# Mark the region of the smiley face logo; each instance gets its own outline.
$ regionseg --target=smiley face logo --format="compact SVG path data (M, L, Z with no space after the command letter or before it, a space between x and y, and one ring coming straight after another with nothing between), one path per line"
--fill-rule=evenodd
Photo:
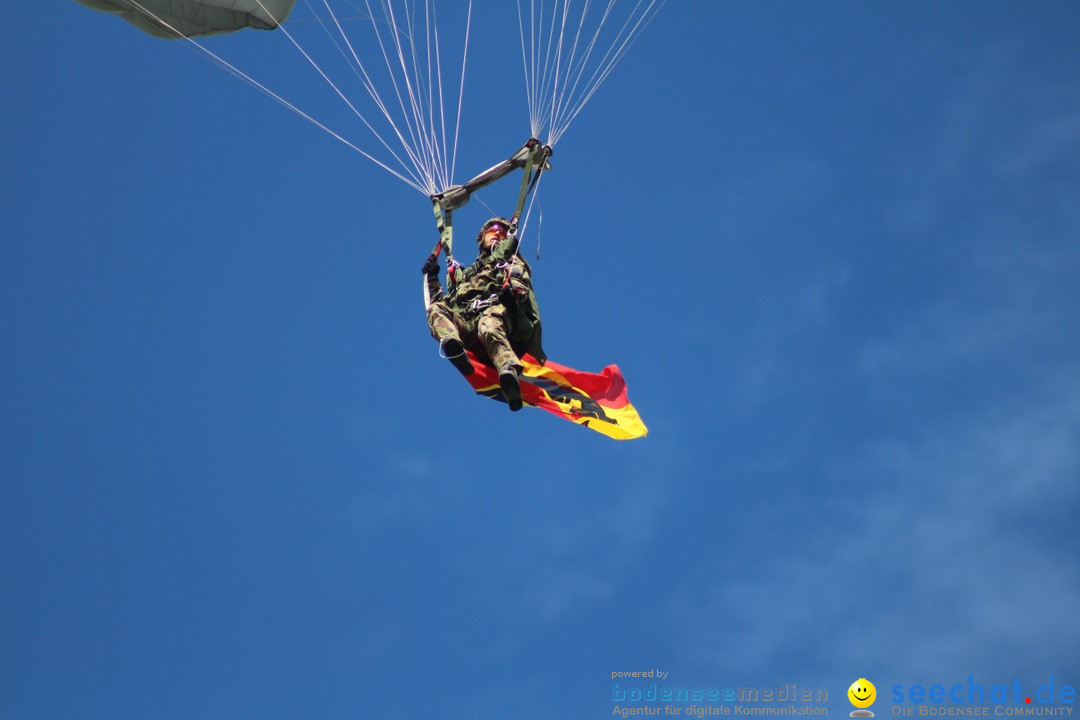
M851 685L848 690L848 696L851 703L857 708L867 708L874 703L876 696L876 688L872 683L864 678L860 678Z

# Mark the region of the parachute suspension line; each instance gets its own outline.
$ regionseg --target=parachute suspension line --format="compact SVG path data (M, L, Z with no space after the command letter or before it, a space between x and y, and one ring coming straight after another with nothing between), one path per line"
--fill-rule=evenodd
M519 33L521 45L523 66L525 74L525 90L532 137L539 137L540 129L538 119L533 112L537 104L535 71L539 64L536 60L536 40L534 23L530 22L530 29L528 42L526 42L524 23L524 14L521 7L521 0L518 0ZM530 4L530 20L535 16L534 5Z
M556 37L562 38L567 8L563 10L563 24L558 23L559 1L554 2L551 9L550 22L542 0L538 11L535 0L530 0L529 11L529 30L528 51L525 46L524 14L520 0L518 0L519 30L522 43L522 54L525 71L526 92L532 136L539 138L547 124L544 117L549 115L547 97L554 94L550 89L557 73L557 62L552 59L558 45L550 39Z
M451 183L456 169L456 161L462 112L469 41L471 33L472 0L469 0L466 23L464 46L462 59L457 111L454 128L454 135L453 148L451 154L450 173L447 179L447 184Z
M410 46L408 59L401 41L402 34L398 28L398 23L389 0L383 0L383 7L393 31L393 50L401 73L405 96L408 100L408 109L399 89L397 94L403 115L412 120L407 122L418 162L425 165L431 193L441 187L441 178L446 176L446 171L440 173L435 169L439 161L428 120L423 111L423 75L420 71L416 50L416 32L415 25L407 11L405 19ZM431 56L430 35L430 13L425 24L425 35L428 40L426 56ZM395 73L387 55L387 68L390 73ZM399 87L395 81L395 91Z
M555 61L546 63L550 76L538 90L540 98L537 113L541 131L545 128L549 130L548 141L556 137L556 126L557 110L560 104L560 93L565 92L566 82L562 83L560 91L560 72L562 65L563 45L570 9L569 0L565 0L562 5L560 28L558 35L558 41L555 45ZM573 45L576 50L590 3L584 2ZM555 13L560 9L558 0L554 7L552 20L554 28ZM572 66L574 52L572 51L567 63ZM613 0L609 0L608 11L610 11ZM602 20L597 30L597 36L603 24ZM551 51L551 44L549 40L549 56ZM549 36L554 37L554 29Z
M556 141L593 96L599 87L625 55L648 23L656 14L666 0L650 0L645 9L638 15L631 14L620 29L615 42L604 55L600 65L587 82L579 100L572 104L572 108L559 123L560 129L555 135ZM574 86L574 90L584 71L584 62ZM633 13L637 13L644 1L639 0ZM598 34L590 45L590 50L596 39Z
M563 79L560 72L562 68L564 44L570 4L568 0L564 3L555 53L555 61L551 67L551 102L549 108L550 114L547 128L554 128L559 104L556 99L561 97L560 80ZM583 6L581 18L575 38L579 36L590 4L587 0ZM572 59L573 53L567 60L568 65ZM608 9L614 1L610 0ZM576 38L574 46L576 48Z
M397 29L397 21L393 14L392 6L389 0L383 0L383 5L394 30L394 48L407 92L412 120L410 133L414 138L416 155L425 167L425 173L432 187L438 187L441 175L437 170L439 163L437 146L433 140L432 118L424 112L424 99L427 94L427 106L430 112L432 107L430 91L424 92L424 74L421 70L417 49L417 39L419 35L415 19L415 6L411 14L407 6L404 11L405 35L409 40L408 53L401 43L402 34ZM425 16L424 35L428 68L427 88L431 87L430 76L431 34L430 5L425 1Z
M411 172L406 164L394 151L381 135L347 97L341 89L336 85L319 65L283 25L278 28L323 79L326 83L354 114L372 133L402 167L412 178L411 184L422 192L426 192L426 186L421 177L422 173ZM328 0L324 0L324 4L340 33L353 55L354 60L359 64L359 60L340 24L329 5ZM324 29L344 56L344 53L324 23ZM372 94L377 104L381 104L372 86L368 86L368 94ZM397 129L392 119L384 111L384 115L397 133ZM261 0L255 1L262 7Z
M487 210L487 214L491 217L495 217L501 215L494 208L479 196L479 194L475 194L471 197L474 197Z
M408 28L408 35L412 41L410 45L410 56L413 75L416 79L416 98L414 102L414 113L417 120L418 136L422 141L420 151L429 163L428 167L434 186L440 187L447 172L438 170L447 164L443 161L446 149L440 150L434 115L434 84L432 62L432 53L436 53L435 64L435 72L441 83L441 68L437 57L438 49L438 30L433 30L434 20L434 7L428 3L424 3L425 13L424 34L426 51L425 56L426 75L421 70L421 63L417 53L417 32L415 20L406 13ZM440 106L440 119L444 109ZM425 106L427 110L426 116L424 112ZM426 76L426 89L424 81Z
M368 21L380 52L396 104L396 111L381 96L372 76L328 0L321 0L330 19L326 20L312 11L396 138L407 162L392 148L387 140L345 97L291 35L285 34L390 154L412 178L411 185L430 195L449 184L456 155L463 97L465 61L463 56L453 148L449 150L449 133L446 126L446 100L443 89L443 74L440 56L440 44L433 0L424 0L422 16L415 3L407 5L389 0L364 0ZM469 1L466 28L466 52L471 23L472 0Z
M466 24L457 109L454 123L453 142L451 147L446 124L446 101L444 90L441 47L439 41L438 25L435 21L435 4L425 5L427 48L426 59L428 86L428 122L430 129L430 148L435 167L440 171L436 179L437 187L446 187L451 183L454 171L463 102L465 73L468 51L468 43L471 27L472 0L469 0L466 16ZM434 90L438 93L438 123L436 123ZM434 75L431 60L434 59ZM416 76L421 76L417 67ZM415 63L415 42L413 51Z
M550 113L549 108L553 105L558 86L558 74L563 40L569 9L568 0L565 0L560 19L559 0L552 4L551 17L545 41L544 22L539 22L536 36L543 58L537 55L536 59L542 72L534 71L533 75L536 81L535 99L536 103L535 109L532 113L535 117L534 137L541 137L544 127L550 127L550 121L544 121ZM542 1L537 18L542 21L544 14ZM586 0L585 6L586 12L590 1ZM554 44L551 38L559 38Z
M453 159L456 155L468 44L468 35L471 29L472 1L468 6L465 47L452 154L448 150L449 135L445 125L445 101L438 29L432 0L425 0L423 26L421 30L416 12L406 11L400 21L389 0L382 0L381 5L390 36L386 38L380 31L372 13L372 25L404 121L406 133L399 134L399 139L406 148L411 160L425 178L429 195L448 185L452 176ZM419 55L417 47L421 34L425 43L423 58ZM434 118L436 84L438 95L439 123ZM402 37L408 40L408 51L404 46ZM370 12L370 0L365 0Z
M557 132L560 126L559 119L562 115L562 109L571 101L581 72L585 67L589 57L612 10L616 0L610 0L580 61L574 61L576 56L589 8L589 1L584 4L572 46L566 61L567 70L564 76L561 90L558 81L561 67L556 67L555 72L556 81L551 90L549 129L553 138L557 139L561 132ZM563 28L559 43L559 58L562 59L563 41L569 8L568 0L564 5ZM575 79L571 85L571 78Z
M638 0L626 14L612 37L605 39L605 29L612 26L615 20L618 0L608 0L599 13L599 21L591 21L592 0L585 0L576 19L577 28L571 31L571 0L554 0L550 11L545 11L543 0L538 11L535 0L530 0L527 22L529 27L526 34L526 20L522 0L518 0L519 23L530 117L534 138L547 131L547 145L554 146L643 30L659 11L666 0ZM607 51L599 53L597 48L607 43ZM591 24L596 27L590 32L584 29Z
M427 137L423 133L423 114L420 109L417 97L409 80L408 65L405 61L400 39L402 34L397 25L397 20L387 1L383 0L383 11L391 30L396 53L409 99L409 109L407 109L386 45L372 17L372 27L376 34L401 112L407 127L410 140L409 142L399 133L399 141L406 147L415 166L423 169L429 194L441 186L435 170L437 163L427 143L420 141L420 137ZM407 36L410 42L411 56L415 58L415 39L411 22ZM420 76L415 61L413 65L419 83ZM410 117L416 119L411 122Z
M425 6L425 33L428 51L425 58L427 85L427 97L428 123L430 130L433 170L442 167L449 167L446 158L445 108L442 90L442 73L437 26L433 26L434 16L434 7ZM448 182L444 171L435 178L438 185L443 186ZM438 88L438 124L436 124L435 107L435 92ZM417 66L416 47L414 43L413 48L414 67ZM427 21L429 12L432 18L431 22ZM434 53L434 77L432 58Z
M420 166L409 151L410 147L403 137L389 111L382 100L348 36L329 4L328 0L322 0L337 31L348 50L347 54L331 31L326 22L318 18L327 35L338 49L345 61L373 101L406 151L413 169L401 159L389 144L367 119L363 116L310 58L309 60L319 73L352 110L368 129L391 155L412 177L417 188L422 192L427 192L428 183L424 181L424 173L415 171ZM309 57L292 36L285 33L304 57ZM374 23L374 16L369 13L368 18ZM315 10L307 3L313 14Z
M405 148L418 172L424 174L429 194L435 185L430 170L430 164L420 159L419 145L413 123L409 121L410 112L407 108L387 47L370 6L370 2L365 2L371 17L372 28L375 33L401 112L405 119L406 130L409 136L408 140L398 131L399 140ZM403 81L407 89L414 117L416 108L416 101L409 78L400 39L400 32L392 9L387 2L383 0L382 5L385 18L390 27L394 47L404 74ZM384 116L396 128L389 111L384 111ZM410 43L415 41L410 37Z
M413 179L407 177L360 148L350 141L266 86L183 33L136 0L129 0L133 6L143 14L185 41L193 49L218 67L249 85L316 127L367 159L371 161L411 187L421 192L425 192L425 188Z
M526 77L526 82L525 84L527 107L530 111L530 130L531 136L535 137L537 128L531 113L534 103L531 92L532 83L530 82L529 73L530 64L529 55L532 49L531 34L529 43L526 42L523 18L523 14L521 10L521 0L518 0L518 9L519 33L523 66Z

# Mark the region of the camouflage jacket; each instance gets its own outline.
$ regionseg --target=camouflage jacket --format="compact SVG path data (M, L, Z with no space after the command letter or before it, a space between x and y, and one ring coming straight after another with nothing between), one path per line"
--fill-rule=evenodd
M517 252L518 244L515 236L507 236L488 253L483 254L469 266L456 268L445 292L436 276L428 276L430 298L446 303L455 313L478 313L491 304L500 303L507 307L511 323L510 339L513 349L519 355L530 353L542 364L546 359L541 342L542 329L537 301L532 287L530 266Z

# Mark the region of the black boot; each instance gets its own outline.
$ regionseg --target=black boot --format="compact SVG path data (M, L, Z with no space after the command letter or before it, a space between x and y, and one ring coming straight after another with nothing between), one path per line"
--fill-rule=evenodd
M444 338L440 343L440 353L449 360L460 373L466 377L473 374L474 369L460 341L453 338Z
M500 372L499 377L500 386L504 397L511 411L517 411L521 409L523 404L517 372L512 368Z

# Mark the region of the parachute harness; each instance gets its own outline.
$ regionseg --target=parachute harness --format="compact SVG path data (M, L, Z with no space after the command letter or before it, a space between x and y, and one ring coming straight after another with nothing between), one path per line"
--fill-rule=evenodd
M527 199L536 187L542 172L551 168L547 161L552 153L552 148L531 137L522 148L509 159L490 168L463 185L450 187L443 192L431 196L439 240L429 257L436 258L444 250L447 258L447 285L456 283L456 270L462 266L453 257L453 233L452 212L467 203L473 192L502 178L519 168L523 169L523 177L516 207L510 221L509 234L515 234ZM424 290L426 307L431 304L426 280ZM508 263L503 289L509 284L510 268Z

